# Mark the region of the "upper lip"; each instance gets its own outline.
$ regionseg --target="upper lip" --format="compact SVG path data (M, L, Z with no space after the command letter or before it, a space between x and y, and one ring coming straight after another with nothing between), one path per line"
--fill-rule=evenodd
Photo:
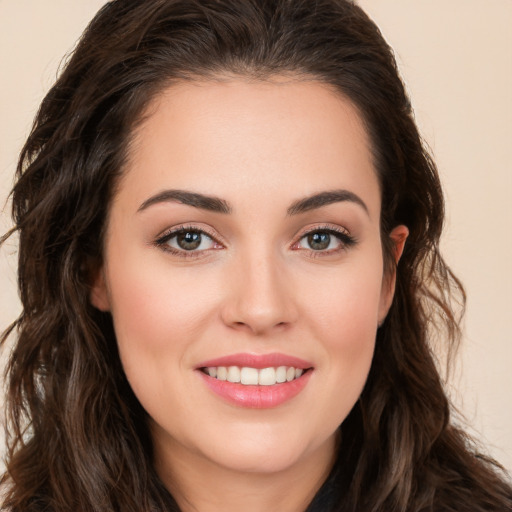
M273 367L287 366L302 369L307 369L313 366L310 362L294 356L278 353L261 354L237 353L205 361L196 366L199 368L227 366L249 367L259 369Z

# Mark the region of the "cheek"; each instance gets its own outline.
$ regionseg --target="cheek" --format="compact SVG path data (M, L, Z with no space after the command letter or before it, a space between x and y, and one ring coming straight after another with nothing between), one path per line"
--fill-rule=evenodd
M141 402L150 401L165 394L168 389L170 374L176 375L178 369L186 366L188 353L195 340L200 337L200 333L208 323L207 319L212 313L211 294L208 290L210 283L203 280L193 279L184 272L170 272L169 267L154 261L147 261L141 265L135 258L131 259L125 255L125 259L113 260L122 262L108 272L111 308L120 356L126 375L134 391ZM197 296L202 296L203 300L199 304Z
M362 261L357 261L357 265L341 265L338 271L323 275L317 275L315 279L311 279L303 284L301 295L307 298L303 303L303 307L311 318L316 318L315 326L323 331L323 335L318 338L335 341L335 346L357 352L364 341L375 336L380 308L382 284L381 259L374 258L377 261L366 264Z
M376 266L353 267L334 276L323 287L317 286L314 292L309 292L309 300L307 317L315 330L314 335L322 349L325 363L319 367L318 377L323 383L326 404L330 409L329 415L332 426L337 426L343 421L357 401L364 386L369 372L373 357L378 320L382 278L377 261Z
M168 340L178 330L193 330L197 325L197 317L201 315L202 308L208 301L210 283L206 280L198 277L199 272L189 269L176 269L171 266L163 255L155 251L141 250L131 250L113 250L108 259L117 263L107 269L107 277L112 314L116 325L116 333L120 340L131 339L148 342L145 348L159 350L169 345ZM198 303L197 296L205 297L205 300Z

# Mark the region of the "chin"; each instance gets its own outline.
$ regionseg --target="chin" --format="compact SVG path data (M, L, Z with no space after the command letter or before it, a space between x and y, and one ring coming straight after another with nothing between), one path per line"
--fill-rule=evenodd
M280 450L269 451L260 449L254 449L250 451L241 446L236 452L230 451L230 453L214 454L214 460L212 457L212 462L228 470L240 473L263 474L273 474L287 471L300 462L300 455L296 451Z
M223 443L213 443L208 445L205 455L216 465L221 466L229 470L241 473L253 473L269 474L289 471L296 467L309 464L321 452L329 451L334 454L335 446L335 433L325 439L317 437L309 438L301 427L294 431L288 427L283 433L277 429L263 429L256 433L252 428L252 434L246 430L245 434L237 435L232 434L228 436L229 442L224 438Z

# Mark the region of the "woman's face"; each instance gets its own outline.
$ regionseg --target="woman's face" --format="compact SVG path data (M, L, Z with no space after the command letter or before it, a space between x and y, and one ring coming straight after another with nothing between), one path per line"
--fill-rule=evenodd
M123 368L136 396L151 418L151 426L158 458L188 460L239 471L271 472L332 458L336 430L359 398L370 368L378 322L385 317L392 297L393 279L384 279L379 221L380 196L367 136L354 105L318 82L276 80L264 83L233 79L220 82L188 83L170 87L152 103L145 121L137 129L124 175L111 207L105 244L104 265L94 283L91 300L97 307L112 313ZM396 228L395 239L406 228Z

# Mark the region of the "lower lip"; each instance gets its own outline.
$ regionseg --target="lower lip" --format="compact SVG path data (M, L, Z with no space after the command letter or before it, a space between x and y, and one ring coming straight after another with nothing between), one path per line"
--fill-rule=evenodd
M281 405L290 400L300 393L305 387L309 381L312 371L313 370L309 370L300 377L289 382L281 383L269 386L251 385L246 385L224 381L211 377L199 370L199 373L208 387L219 396L234 405L241 407L257 409L273 408Z

